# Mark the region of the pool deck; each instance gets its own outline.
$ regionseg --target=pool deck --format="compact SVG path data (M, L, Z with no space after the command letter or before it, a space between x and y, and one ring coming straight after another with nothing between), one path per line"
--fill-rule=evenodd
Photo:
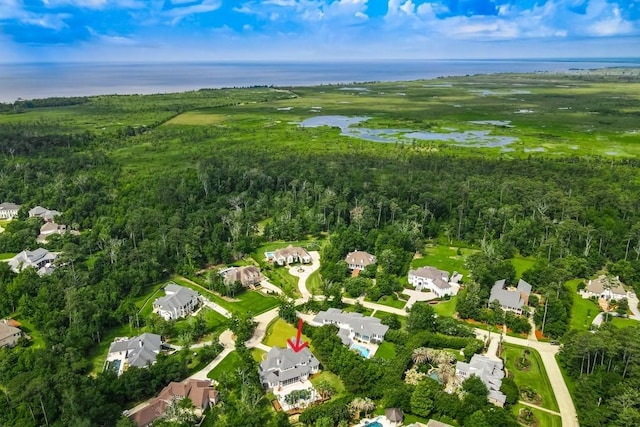
M353 427L364 427L376 421L381 424L382 427L394 427L398 425L390 421L384 416L376 416L378 417L361 420L356 426Z

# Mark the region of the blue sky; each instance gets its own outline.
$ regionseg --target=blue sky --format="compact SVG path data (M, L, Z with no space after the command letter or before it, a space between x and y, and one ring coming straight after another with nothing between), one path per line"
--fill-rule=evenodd
M298 60L500 58L547 57L589 57L640 56L640 0L261 0L0 0L0 62L73 61Z

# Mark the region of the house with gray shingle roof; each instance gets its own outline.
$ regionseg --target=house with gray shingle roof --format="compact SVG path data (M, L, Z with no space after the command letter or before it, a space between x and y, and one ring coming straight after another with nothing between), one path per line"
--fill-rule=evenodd
M349 313L335 308L331 308L326 311L321 311L314 317L313 322L318 325L325 325L332 324L336 325L340 328L338 334L344 345L351 345L354 340L358 340L373 343L379 343L384 340L384 336L390 327L383 325L380 319L373 317L366 317L359 313Z
M114 371L119 375L131 366L138 367L147 367L155 362L157 356L161 351L163 343L160 335L148 333L145 333L139 336L130 338L116 338L110 346L105 365L114 367Z
M189 288L178 285L172 282L165 286L165 297L157 298L153 303L153 311L166 320L177 319L186 316L194 311L198 304L199 300L199 293Z
M522 314L522 308L528 304L528 299L532 289L531 285L524 280L520 279L516 288L509 288L505 289L505 280L504 279L495 282L494 286L492 287L489 300L489 304L497 299L501 306L505 310L512 311L518 314Z
M429 266L425 266L414 270L410 270L408 274L408 282L417 290L421 291L425 289L434 293L439 297L443 297L447 295L456 295L459 289L458 281L463 277L455 271L451 280L448 272Z
M356 251L352 252L349 252L346 257L345 260L350 270L362 270L368 266L377 262L376 256L363 251Z
M259 364L259 377L261 382L265 388L270 389L281 387L303 381L307 380L309 376L319 371L319 362L310 350L306 347L298 352L290 348L283 348L274 346L267 354L265 359Z
M0 204L0 219L12 219L17 216L19 210L21 206L14 203L6 202Z
M47 249L39 248L33 251L26 250L19 253L9 260L8 263L12 271L18 273L28 267L34 267L40 276L52 273L53 268L53 261L57 258L57 254L49 252Z
M456 375L461 382L473 375L479 377L483 382L489 391L488 400L495 405L502 407L506 401L506 396L500 390L502 384L502 380L505 375L503 367L503 363L501 359L494 360L482 355L474 354L469 363L459 361L456 365Z
M29 217L39 217L47 221L53 221L55 217L61 215L61 212L56 210L52 210L45 208L41 206L37 206L29 210Z

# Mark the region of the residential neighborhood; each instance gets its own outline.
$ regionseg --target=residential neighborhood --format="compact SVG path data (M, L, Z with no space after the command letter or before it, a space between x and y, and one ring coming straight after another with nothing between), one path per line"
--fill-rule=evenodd
M311 257L306 249L290 245L285 248L278 249L271 253L271 252L265 254L268 261L275 262L277 265L282 266L297 263L307 264L311 262Z
M222 270L221 273L224 277L225 284L232 284L238 282L245 288L258 284L263 278L259 268L255 266L242 266L240 267L233 267Z
M376 263L377 259L375 255L370 254L364 251L356 251L352 252L349 252L346 257L345 260L349 269L350 270L356 273L362 270L368 266Z
M502 360L498 359L497 360L478 354L474 354L469 363L463 362L457 362L456 367L456 375L460 382L472 376L476 376L480 378L486 386L488 390L488 400L495 405L501 407L505 405L506 401L506 396L500 391L503 379L505 374Z
M266 354L265 360L260 363L259 370L260 380L264 387L268 389L280 390L287 386L307 381L311 375L319 372L319 362L309 349L305 348L297 352L288 347L284 348L272 347L270 351Z
M56 210L52 210L45 208L41 206L35 206L34 208L30 209L28 213L29 217L37 217L42 218L45 222L50 222L54 221L55 217L61 215L61 212Z

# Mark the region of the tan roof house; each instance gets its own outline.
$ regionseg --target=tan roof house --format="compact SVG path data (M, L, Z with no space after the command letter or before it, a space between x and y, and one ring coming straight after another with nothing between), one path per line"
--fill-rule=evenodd
M29 210L29 217L39 217L43 219L48 222L53 221L55 217L61 215L61 212L56 210L52 210L45 208L41 206L37 206Z
M350 270L362 270L369 265L374 264L377 262L376 256L363 251L355 251L353 252L349 252L346 257L345 260Z
M243 266L241 267L225 269L222 273L224 277L224 281L226 284L231 283L240 282L243 287L248 287L257 283L258 283L262 280L262 276L259 268L254 266Z
M50 222L45 222L40 229L40 233L37 239L37 243L46 243L47 239L50 235L56 234L61 235L67 233L67 226L56 223L52 221Z
M194 411L196 415L201 416L210 407L218 403L219 399L219 393L212 385L211 381L207 380L198 380L190 379L183 382L172 382L163 389L155 399L151 400L149 404L138 411L129 415L130 419L135 422L138 427L144 427L152 425L152 423L166 414L167 410L171 404L185 398L189 398L195 407Z
M584 297L595 297L610 300L618 300L627 297L627 293L620 281L618 276L614 277L602 275L597 278L589 281L586 287L582 292Z
M298 263L311 263L311 257L307 250L301 247L296 247L289 245L288 247L280 249L275 250L273 253L273 259L278 265L282 266L287 264Z
M2 319L0 322L0 348L5 347L14 347L22 335L22 331L18 328L14 326L12 321L8 319Z

